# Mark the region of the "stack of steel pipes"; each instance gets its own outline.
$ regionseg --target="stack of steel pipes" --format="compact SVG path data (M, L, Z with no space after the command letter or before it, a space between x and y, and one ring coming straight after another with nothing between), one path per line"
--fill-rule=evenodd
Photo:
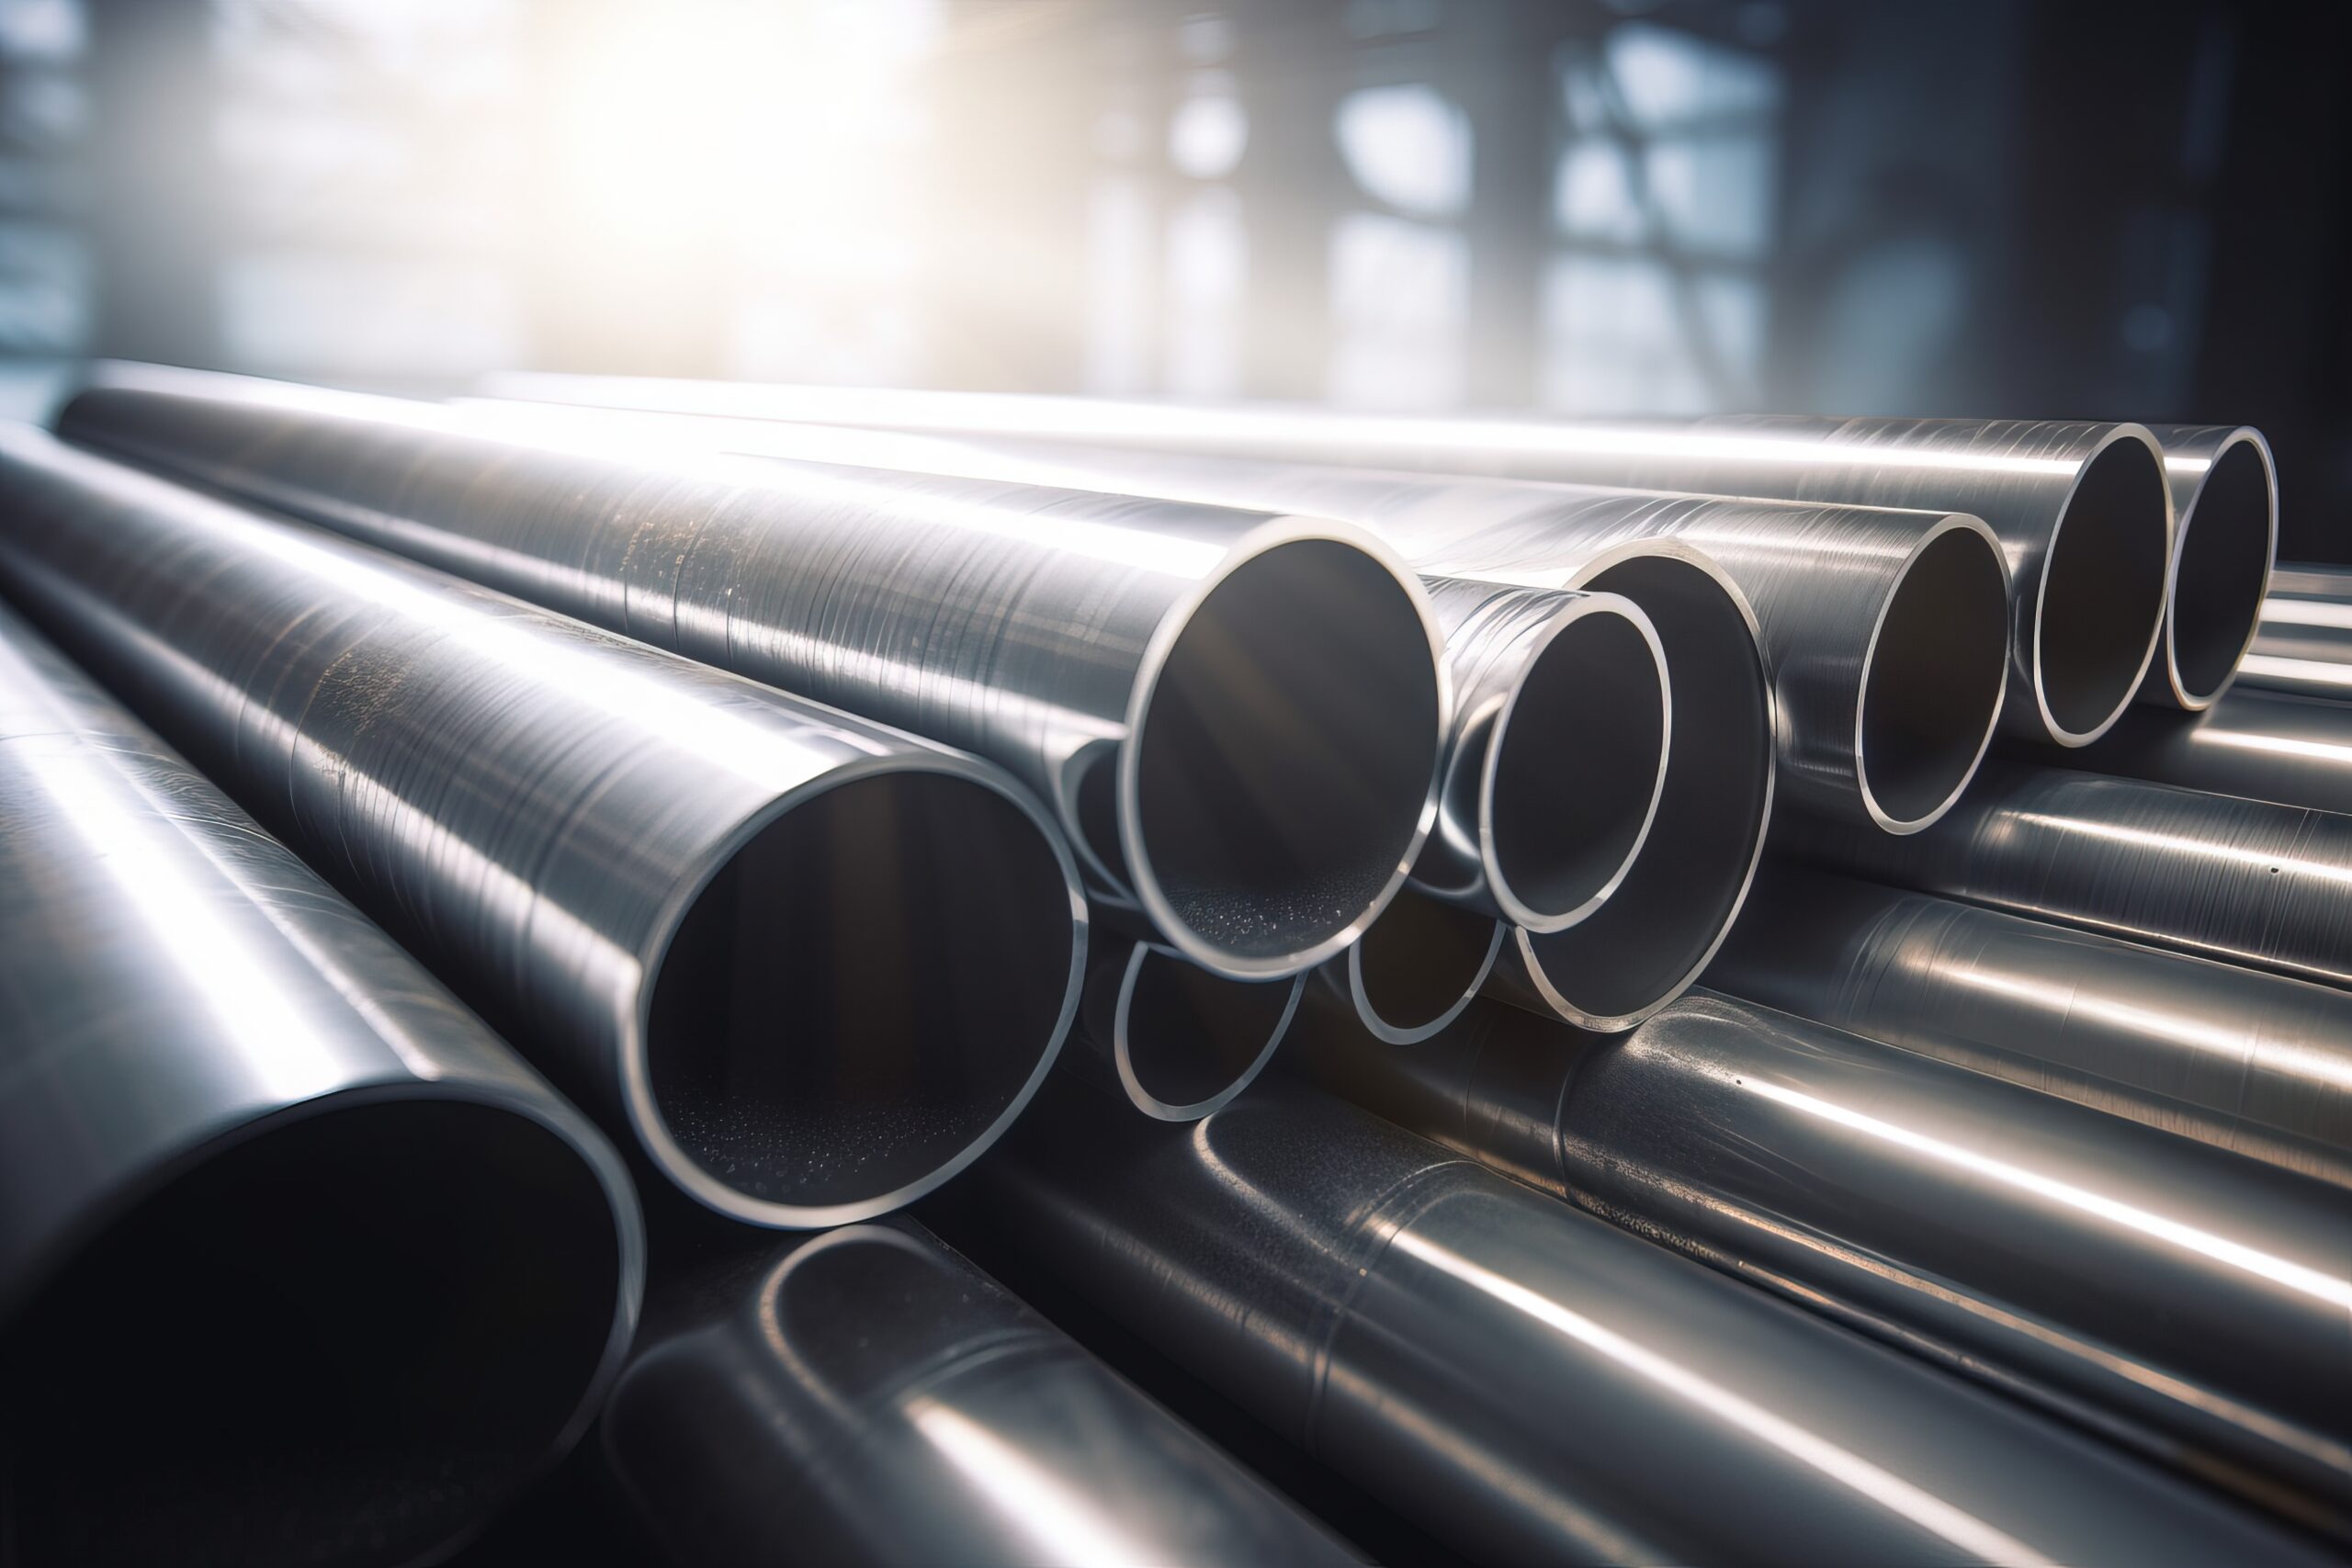
M2321 1563L2352 1545L2352 706L2261 691L2279 630L2352 615L2317 573L2272 574L2278 486L2255 431L2121 423L1724 420L1669 425L1408 419L986 396L514 376L446 403L122 365L98 367L44 432L0 440L0 1562L405 1562L446 1556L574 1445L670 1562Z

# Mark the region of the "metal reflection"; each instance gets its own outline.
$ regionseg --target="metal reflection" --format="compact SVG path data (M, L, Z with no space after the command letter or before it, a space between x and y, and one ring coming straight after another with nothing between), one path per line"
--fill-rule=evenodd
M2179 709L2203 712L2228 688L2256 636L2276 558L2278 503L2275 462L2261 433L2245 426L2156 425L2151 430L2162 446L2176 516L2176 539L2167 583L2167 605L2162 651L2149 671L2143 695Z
M1273 981L1238 981L1212 973L1171 950L1143 942L1114 942L1100 943L1091 959L1078 1021L1077 1038L1093 1061L1095 1081L1110 1085L1143 1114L1161 1122L1190 1122L1212 1114L1243 1092L1262 1072L1286 1037L1309 978L1305 974Z

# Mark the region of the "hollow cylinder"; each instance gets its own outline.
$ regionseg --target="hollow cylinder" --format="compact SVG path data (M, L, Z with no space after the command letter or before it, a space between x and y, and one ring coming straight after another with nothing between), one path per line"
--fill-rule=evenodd
M2254 640L2240 666L2241 685L2330 700L2352 700L2352 569L2311 563L2292 563L2273 571Z
M2276 558L2278 499L2275 465L2266 438L2249 426L2159 425L2150 427L2163 450L2175 511L2175 542L2167 585L2167 608L2160 654L2152 665L2142 694L2153 702L2188 711L2204 711L2228 688L2254 639Z
M908 1202L968 1163L1009 1124L1048 1070L1078 1004L1086 912L1070 853L1031 797L996 767L620 638L322 532L253 513L21 430L0 432L0 585L64 648L566 1087L641 1143L656 1168L707 1205L754 1224L841 1224Z
M1836 871L2146 943L2341 987L2352 987L2352 818L2121 778L2003 761L1986 765L1976 786L1935 829L1902 840L1795 822L1781 840L1792 855Z
M1731 417L1644 423L1405 417L871 389L768 387L628 378L516 376L492 378L489 391L551 402L1023 439L1083 442L1128 448L1632 487L1645 490L1971 513L1991 525L2007 553L2013 598L2011 679L2003 724L2018 736L2078 746L2101 734L2132 698L2158 650L2165 612L2174 517L2161 449L2143 425L2060 422Z
M1098 1094L1061 1080L976 1176L973 1208L1025 1256L1273 1428L1457 1550L1481 1562L1842 1563L2317 1562L2317 1555L2275 1529L2062 1427L1278 1077L1202 1123L1144 1130L1100 1113Z
M2232 691L2201 715L2192 717L2153 712L2133 714L2090 750L2068 759L2087 769L2183 788L2352 815L2352 705L2250 688Z
M1076 1032L1084 1058L1073 1054L1072 1066L1092 1066L1091 1076L1154 1121L1195 1122L1229 1103L1260 1076L1287 1035L1308 977L1303 975L1270 981L1239 981L1208 971L1163 946L1113 938L1097 943L1091 960Z
M1426 595L1384 544L1344 523L867 468L633 458L603 442L560 449L463 433L427 405L183 376L84 391L59 418L68 437L179 473L630 636L1002 762L1054 807L1102 895L1137 907L1166 944L1236 979L1298 974L1345 948L1400 886L1431 827L1448 687Z
M1709 987L2330 1181L2352 1186L2352 996L2337 989L1791 865L1775 865L1760 880L1753 908L1707 972Z
M2033 1091L1699 990L1619 1041L1589 1041L1507 1009L1475 1009L1436 1050L1330 1050L1310 1034L1299 1060L1385 1115L1619 1224L2083 1421L2338 1534L2352 1521L2352 1362L2341 1353L2352 1294L2352 1211L2340 1190Z
M1482 991L1510 938L1507 924L1409 892L1400 896L1350 951L1314 972L1309 991L1328 998L1349 1012L1376 1041L1408 1046L1433 1037L1458 1017Z
M21 621L0 610L0 1556L28 1563L405 1563L454 1543L573 1443L601 1404L636 1324L645 1255L637 1196L606 1140L409 956Z
M1147 1397L918 1224L893 1218L753 1252L708 1267L655 1299L643 1347L621 1379L601 1427L612 1470L663 1544L678 1562L720 1567L786 1562L1019 1568L1098 1568L1102 1565L1346 1564L1359 1560L1319 1524Z

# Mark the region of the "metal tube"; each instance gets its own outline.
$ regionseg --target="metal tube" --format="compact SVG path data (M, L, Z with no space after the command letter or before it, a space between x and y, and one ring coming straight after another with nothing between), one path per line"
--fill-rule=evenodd
M752 1223L815 1226L870 1216L927 1192L988 1147L1046 1075L1077 1006L1086 911L1069 850L1028 795L995 767L603 633L327 534L245 512L20 430L0 432L0 583L49 633L558 1078L640 1142L657 1168L709 1207Z
M1387 1116L1601 1215L1887 1339L2047 1404L2339 1534L2352 1525L2352 1362L2343 1352L2352 1298L2352 1211L2337 1190L2015 1086L1700 990L1620 1041L1589 1042L1508 1009L1475 1009L1438 1049L1412 1053L1339 1048L1310 1032L1297 1058ZM2102 1544L2095 1561L2136 1561L2137 1552Z
M1149 1117L1165 1122L1194 1122L1221 1109L1256 1080L1287 1034L1308 978L1304 974L1275 981L1237 981L1210 972L1168 949L1147 942L1103 942L1091 958L1077 1033L1099 1070L1094 1076Z
M1838 1563L2316 1562L2285 1534L2030 1413L1502 1178L1309 1089L1272 1078L1216 1116L1185 1129L1136 1128L1100 1114L1100 1096L1063 1077L975 1178L973 1209L1014 1247L1287 1438L1464 1553L1487 1562Z
M2273 571L2254 641L2240 668L2243 685L2335 700L2352 698L2352 569L2297 562Z
M1418 418L870 389L769 387L612 378L494 377L487 389L508 397L653 411L1003 437L1085 442L1139 449L1459 473L1710 494L1965 513L1982 518L2000 538L2010 566L2013 688L2003 723L2017 735L2073 746L2097 739L2131 701L2157 652L2165 615L2173 506L2155 439L2140 424L2044 422L1720 418L1692 423L1625 423Z
M645 1347L629 1364L602 1424L612 1468L665 1547L682 1562L727 1568L755 1562L954 1563L977 1568L1097 1568L1103 1563L1337 1565L1358 1559L1321 1526L1103 1365L919 1225L899 1220L852 1227L723 1262L655 1301Z
M1977 785L1934 830L1900 840L1798 822L1778 841L1797 858L1848 874L2147 943L2342 987L2352 983L2352 818L2072 771L1997 761L1985 766Z
M1351 1012L1363 1029L1384 1043L1410 1046L1435 1036L1463 1012L1484 987L1504 950L1510 926L1409 892L1398 897L1350 952L1315 972L1312 987Z
M28 1563L408 1562L455 1543L575 1441L601 1404L635 1327L645 1265L642 1222L626 1168L605 1140L411 958L13 615L0 610L0 1556Z
M2352 1186L2352 997L2335 989L1785 864L1767 868L1749 919L1742 921L1705 976L1712 988L2339 1184Z
M1448 688L1426 596L1385 546L1360 529L1314 519L831 466L689 462L592 442L566 451L467 434L431 406L164 372L138 372L138 384L85 390L60 416L64 434L295 513L592 622L1001 761L1054 806L1103 897L1138 907L1163 941L1204 966L1246 980L1298 974L1345 948L1400 886L1431 828Z
M2352 705L2248 688L2232 692L2194 719L2155 713L2135 714L2078 761L2085 767L2175 786L2352 815Z
M2143 697L2187 711L2204 711L2228 688L2254 639L2276 557L2278 500L2275 464L2265 437L2248 426L2156 425L2151 429L2162 447L2176 514L2176 537L2167 582L2167 605L2161 657L2151 665Z

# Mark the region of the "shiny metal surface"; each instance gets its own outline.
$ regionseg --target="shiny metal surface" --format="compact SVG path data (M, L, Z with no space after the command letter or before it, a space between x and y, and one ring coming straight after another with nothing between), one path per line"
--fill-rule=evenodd
M64 434L288 511L583 619L1001 761L1051 803L1087 864L1097 894L1139 906L1167 945L1237 979L1298 974L1345 948L1400 886L1431 828L1448 688L1426 596L1383 544L1344 523L836 466L705 461L598 439L548 446L462 433L431 406L166 372L127 371L74 399L59 418Z
M713 1209L753 1223L821 1225L872 1215L928 1191L993 1142L1048 1071L1078 1002L1086 913L1068 849L1025 793L989 764L689 663L332 536L210 500L20 429L0 432L0 584L43 628L569 1089L638 1138L661 1170Z
M2164 452L2176 517L2176 539L2167 588L2167 610L2161 654L2152 666L2142 694L2153 700L2188 711L2203 711L2228 689L2254 637L2276 557L2278 503L2275 462L2261 433L2245 426L2157 425L2151 428Z
M1588 1042L1509 1009L1476 1009L1442 1042L1416 1053L1337 1048L1318 1034L1302 1040L1301 1063L1346 1080L1376 1111L1596 1213L1880 1336L2136 1440L2158 1456L2339 1533L2352 1527L2352 1361L2344 1353L2352 1298L2352 1208L2336 1189L1984 1077L1699 990L1619 1042ZM2101 1548L2096 1561L2132 1562L2135 1554Z
M1141 1393L925 1230L899 1220L851 1227L719 1266L654 1303L646 1347L630 1363L602 1424L612 1469L677 1561L727 1568L753 1563L956 1564L960 1568L1340 1564L1358 1560L1320 1525Z
M1064 1077L976 1176L974 1190L1006 1239L1302 1448L1456 1548L1486 1562L2118 1564L2318 1561L2274 1528L2063 1427L1277 1077L1200 1124L1144 1130L1101 1114L1099 1095Z
M1346 1009L1373 1037L1388 1044L1409 1045L1431 1038L1457 1018L1481 992L1504 951L1511 927L1409 892L1400 896L1350 951L1315 972L1309 987Z
M1285 1038L1309 978L1303 975L1270 981L1238 981L1207 971L1170 950L1143 942L1123 942L1114 939L1099 942L1091 958L1075 1040L1099 1067L1094 1077L1155 1121L1194 1122L1224 1107L1257 1078Z
M1132 448L1464 473L1677 491L1969 513L1990 524L2007 554L2014 598L2012 684L2003 720L2015 734L2075 746L2098 737L2131 700L2160 647L2173 525L2161 450L2143 425L2053 422L1724 417L1692 423L1614 423L1355 415L1280 408L1240 409L980 394L520 375L493 378L485 388L497 395L551 402L989 436L1088 442Z
M1709 987L2310 1175L2352 1187L2352 996L2336 989L1790 865L1772 865L1760 879L1753 905L1705 976Z
M1937 828L1902 840L1796 821L1775 842L1801 859L1869 879L2339 987L2352 987L2352 818L2092 773L1997 761L1985 765L1977 784Z
M452 1545L576 1440L602 1401L635 1327L645 1262L641 1220L626 1169L606 1141L402 951L13 615L0 610L0 1560L27 1563L401 1563Z
M2068 759L2085 769L2224 795L2352 815L2352 705L2251 688L2233 691L2200 716L2135 713L2090 750Z
M2352 699L2352 569L2307 563L2291 563L2274 570L2254 642L2242 665L2241 681L2244 685L2335 700Z
M1008 439L956 439L707 417L677 421L678 439L724 450L1125 491L1335 516L1378 533L1423 571L1446 621L1442 582L1470 580L1556 590L1577 581L1584 562L1617 544L1671 537L1704 549L1751 601L1774 678L1786 798L1801 807L1906 833L1935 820L1968 782L1990 741L2002 700L2008 633L2008 580L1999 541L1981 519L1951 513L1689 496ZM468 412L501 429L560 429L562 417L621 435L643 430L649 416L483 401ZM1455 654L1458 705L1466 675ZM1533 926L1508 906L1489 909Z

